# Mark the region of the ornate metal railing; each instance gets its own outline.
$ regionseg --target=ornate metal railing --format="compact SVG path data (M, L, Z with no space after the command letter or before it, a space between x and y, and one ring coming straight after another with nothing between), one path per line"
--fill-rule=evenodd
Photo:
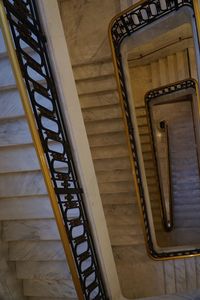
M34 0L3 0L7 15L21 70L31 103L39 134L50 172L53 185L63 219L63 221L71 247L84 298L88 300L96 299L107 299L106 293L103 282L94 245L90 227L84 203L83 191L79 183L70 143L66 130L52 72L47 52L46 43L46 39L44 35L40 24L36 5Z
M200 27L199 21L200 19L197 10L197 1L189 0L150 0L146 1L141 1L114 17L109 26L109 35L115 71L118 87L122 110L124 118L127 136L128 136L128 142L131 154L130 154L132 165L134 169L136 187L136 191L140 199L139 199L142 210L143 218L143 222L145 230L147 249L150 255L155 259L169 259L172 257L194 255L200 254L200 249L196 249L189 251L172 251L168 252L162 251L156 251L153 242L151 232L149 219L147 211L147 206L145 200L144 190L139 163L137 146L135 139L135 135L131 117L130 107L128 99L124 72L123 67L123 62L121 52L121 47L122 43L125 39L141 29L157 20L178 10L183 7L189 7L195 13L198 31ZM181 89L195 86L193 81L187 81L163 90L156 89L149 94L149 98L158 93L164 94L171 93L173 89Z

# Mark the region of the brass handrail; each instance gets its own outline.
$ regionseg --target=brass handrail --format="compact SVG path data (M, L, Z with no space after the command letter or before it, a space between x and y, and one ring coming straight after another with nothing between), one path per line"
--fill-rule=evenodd
M35 121L24 82L15 50L10 32L9 27L2 0L0 0L0 22L8 54L12 67L13 72L15 77L17 88L20 94L21 99L29 127L40 165L45 182L52 208L55 218L61 239L66 257L72 277L79 300L84 300L84 297L78 274L72 253L69 241L62 219L61 213L59 207L57 203L57 199L52 183L50 174L45 157L39 135Z
M155 157L156 164L157 168L157 172L160 185L161 201L161 213L163 220L164 227L166 231L171 231L173 228L173 209L172 188L171 167L170 151L169 132L168 125L167 121L163 120L164 125L163 129L163 133L166 137L167 155L168 175L167 173L169 187L168 185L169 191L168 199L169 203L169 209L167 209L167 205L165 197L163 190L163 187L162 174L160 174L159 159L159 157ZM155 141L154 134L152 133L153 139L151 139L153 144L152 147L152 151L153 149L155 153L157 153L155 144L154 139ZM150 130L152 131L152 122L150 114L149 113L148 119L150 120ZM149 112L149 108L147 111Z
M174 224L173 215L174 217L173 208L173 199L172 182L171 164L170 143L169 132L169 130L168 123L167 125L166 123L166 133L167 139L168 157L168 163L169 181L169 187L170 191L169 196L169 220L167 224L167 228L171 231L173 228Z

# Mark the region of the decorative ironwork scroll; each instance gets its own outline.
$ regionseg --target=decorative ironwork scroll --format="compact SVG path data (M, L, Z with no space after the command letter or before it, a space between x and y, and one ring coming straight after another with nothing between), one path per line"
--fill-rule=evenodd
M83 292L86 300L99 300L107 299L106 293L102 278L92 237L89 223L84 203L83 191L80 186L70 145L63 119L60 105L47 52L46 44L46 40L41 27L35 2L34 0L3 0L6 10L21 70L27 89L38 128L39 133L51 174L53 184L63 218L63 220L71 245L72 250Z
M125 39L146 26L163 17L183 7L190 7L194 13L194 5L193 0L150 0L146 1L140 1L139 3L132 6L123 12L117 15L110 23L109 32L114 65L117 78L122 108L124 112L125 120L131 148L132 159L134 164L138 187L144 222L148 252L155 259L169 259L173 257L193 255L200 255L200 249L196 249L185 251L173 251L167 252L163 251L157 252L154 247L151 234L149 220L146 203L145 202L144 189L140 169L134 131L131 116L123 67L123 62L121 52L120 52L122 43ZM159 94L159 96L171 93L176 89L185 89L190 87L194 87L194 81L187 80L180 85L180 84L175 85L162 90L157 89L151 92L148 97Z

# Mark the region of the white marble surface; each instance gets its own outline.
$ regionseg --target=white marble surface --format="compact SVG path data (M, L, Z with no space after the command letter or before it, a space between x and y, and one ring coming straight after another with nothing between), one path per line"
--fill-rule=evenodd
M15 267L13 263L9 263L7 262L8 252L8 244L4 242L3 243L0 236L0 299L5 300L21 300L25 299L22 293L22 283L21 281L16 279L16 272ZM0 226L1 228L1 224L0 222Z
M90 63L94 61L102 61L102 57L107 58L111 56L109 45L107 32L109 23L111 19L114 15L120 11L120 7L119 0L110 1L104 0L101 1L97 0L90 1L80 0L68 0L64 1L60 1L60 10L69 49L70 55L72 61L72 65L83 64L81 63L89 62ZM70 23L70 26L67 25Z

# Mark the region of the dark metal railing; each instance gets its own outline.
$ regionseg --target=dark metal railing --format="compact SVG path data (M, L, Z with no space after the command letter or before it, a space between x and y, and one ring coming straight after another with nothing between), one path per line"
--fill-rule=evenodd
M17 55L21 70L31 103L43 148L49 168L54 188L62 215L64 224L70 243L75 263L85 299L89 300L96 299L107 299L106 293L92 237L90 226L85 207L83 191L80 185L76 169L71 146L64 122L51 68L46 46L46 39L43 33L39 20L36 4L34 0L2 0L6 9L7 16L16 50Z
M194 255L200 254L200 249L195 249L187 251L173 251L169 252L161 251L156 251L153 242L150 227L150 225L145 198L144 190L139 163L137 145L136 145L134 129L132 121L129 102L128 100L126 84L123 66L123 61L121 53L121 47L122 43L125 39L141 29L161 18L170 14L183 7L187 7L191 8L197 19L198 13L194 8L195 4L192 0L151 0L147 1L141 1L114 17L110 24L109 31L109 35L114 65L118 87L126 131L128 138L128 143L131 150L131 160L135 176L136 177L135 182L137 182L136 191L138 191L141 208L142 211L148 252L155 259L169 259L172 257ZM147 97L153 97L159 93L164 94L171 93L175 90L186 89L190 87L194 87L194 83L192 80L188 80L176 85L172 86L162 90L157 89L151 92ZM196 19L197 27L200 28L198 21Z

